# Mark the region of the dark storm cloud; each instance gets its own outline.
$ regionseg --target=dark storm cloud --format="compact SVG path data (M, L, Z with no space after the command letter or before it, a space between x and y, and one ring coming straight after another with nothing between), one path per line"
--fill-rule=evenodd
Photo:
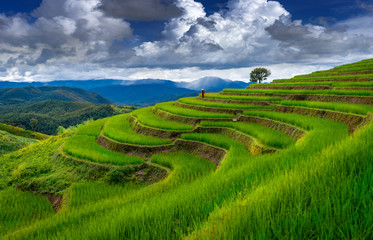
M102 3L99 9L103 10L107 15L118 18L123 18L131 20L140 20L144 21L159 20L165 20L176 17L180 16L182 14L182 10L178 8L175 4L176 0L111 0L102 0Z
M292 22L289 17L285 18L280 18L280 20L276 20L274 24L266 28L266 31L270 34L271 38L280 42L277 50L278 56L285 56L289 59L302 59L332 55L337 55L341 56L346 55L351 52L355 53L364 52L371 47L373 43L373 39L364 36L358 37L348 37L346 33L346 29L335 29L312 25L302 25L298 22Z

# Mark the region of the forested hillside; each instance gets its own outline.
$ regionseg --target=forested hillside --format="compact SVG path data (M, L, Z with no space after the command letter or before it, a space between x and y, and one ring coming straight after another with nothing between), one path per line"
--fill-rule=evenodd
M95 119L103 118L114 115L117 111L117 109L111 105L103 104L97 105L89 103L65 101L51 101L45 101L28 104L17 104L0 106L0 122L43 133L53 135L57 133L57 128L60 126L67 127L79 124L89 119Z
M0 89L0 105L17 104L21 104L51 100L77 101L78 102L86 102L94 104L109 104L112 102L110 100L96 93L90 92L84 90L79 88L67 87L37 87L27 86L29 87L13 88L8 88Z

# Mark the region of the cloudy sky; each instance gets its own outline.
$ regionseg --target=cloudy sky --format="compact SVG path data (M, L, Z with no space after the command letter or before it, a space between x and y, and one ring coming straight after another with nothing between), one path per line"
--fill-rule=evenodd
M37 81L103 79L133 79L154 78L189 81L208 76L215 76L235 80L249 81L249 72L256 66L271 68L272 73L271 79L289 77L373 57L373 0L281 0L277 1L257 0L79 0L13 0L0 2L0 81Z

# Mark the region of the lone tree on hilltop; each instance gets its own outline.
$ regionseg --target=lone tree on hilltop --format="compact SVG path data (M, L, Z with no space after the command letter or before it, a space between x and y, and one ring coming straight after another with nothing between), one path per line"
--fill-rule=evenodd
M255 68L250 74L250 81L253 82L257 83L259 80L259 84L260 83L265 80L271 75L271 71L265 68Z

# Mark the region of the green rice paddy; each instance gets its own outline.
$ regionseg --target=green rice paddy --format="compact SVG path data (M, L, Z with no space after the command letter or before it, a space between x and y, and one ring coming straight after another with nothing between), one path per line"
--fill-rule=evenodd
M187 109L179 107L174 105L174 102L168 102L164 103L160 103L155 105L155 108L173 114L187 117L200 118L232 118L235 116L231 114L218 113L208 112L190 109Z
M107 122L103 130L103 134L108 137L116 141L123 143L142 145L159 145L170 144L172 140L142 135L135 132L131 129L129 121L129 114L124 114L126 115L121 115L110 118Z
M162 129L179 131L188 130L192 130L194 127L191 125L181 123L162 119L152 113L152 107L147 107L149 108L145 108L137 110L132 113L137 119L141 124L151 127Z
M175 116L206 119L194 126L163 119L152 107L137 110L132 113L139 123L147 127L146 131L139 130L129 121L130 113L84 124L63 134L5 155L0 160L0 239L199 239L373 239L373 138L373 106L342 102L288 101L280 97L262 96L247 96L207 93L205 98L182 98L178 102L191 105L201 110L189 109L171 102L157 104L154 108ZM97 143L97 137L103 135L111 141L129 145L152 146L172 145L172 140L158 137L151 137L148 131L154 130L153 135L160 129L172 131L189 130L200 127L229 128L250 136L264 146L279 149L275 152L253 156L243 143L223 134L189 132L178 136L183 140L203 143L201 149L218 149L226 154L216 159L212 155L201 152L174 150L151 154L145 159L105 149ZM292 82L267 84L262 86L358 86L370 86L370 82L338 82L338 79L355 78L368 78L373 74L360 72L373 70L373 59L293 78L303 83ZM123 172L110 171L109 175L115 173L117 178L123 178L124 170L143 165L156 166L166 169L168 174L157 182L138 184L133 183L110 184L105 180L108 176L101 174L98 164L88 165L75 160L103 164L111 168L122 168ZM299 114L278 112L272 107L276 104L309 108L310 113L315 109L321 109L344 113L358 114L364 117L364 124L354 126L354 133L348 125L331 120ZM370 96L373 91L361 90L261 90L252 86L248 89L226 89L223 93L308 94ZM241 109L244 116L257 117L258 123L227 121L231 118L240 120L239 115L202 111L206 108ZM50 202L40 193L50 193L63 195L60 212L55 213ZM291 138L292 128L275 130L266 126L277 126L292 125L306 132L297 142ZM73 159L68 161L57 157L61 149ZM313 84L309 79L325 78L325 82ZM147 170L139 170L133 178L141 177ZM263 105L250 104L258 101L267 103Z

